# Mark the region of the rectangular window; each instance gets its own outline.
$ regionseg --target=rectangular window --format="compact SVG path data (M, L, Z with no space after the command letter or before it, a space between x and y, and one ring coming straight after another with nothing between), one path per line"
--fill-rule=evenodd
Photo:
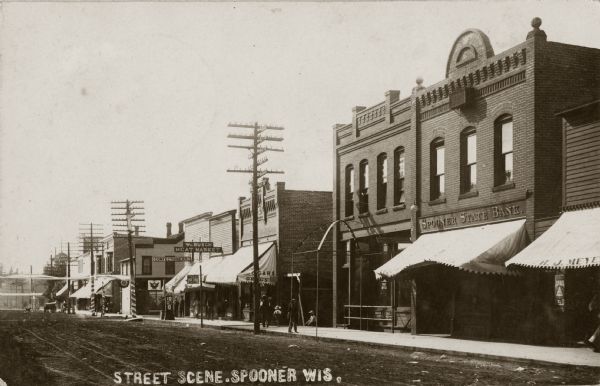
M352 248L352 240L348 240L347 242L346 240L346 247L345 264L348 265L349 265L351 260Z
M352 216L354 213L354 170L353 166L350 165L346 167L345 178L345 216Z
M387 195L387 157L385 154L381 154L378 158L378 165L377 171L378 175L377 203L377 209L382 209L386 207Z
M152 273L152 257L150 256L143 256L142 259L142 274L145 275L151 275Z
M504 177L505 183L513 180L513 125L512 121L502 123L502 156L504 168Z
M111 272L113 271L114 261L114 257L113 252L107 252L107 272Z
M95 272L98 273L103 273L102 268L102 256L100 255L99 254L96 258L96 267Z
M461 171L461 193L471 192L475 190L477 181L477 164L476 133L472 131L464 134L461 139L461 164L462 162Z
M367 213L369 210L368 204L369 204L368 188L369 174L368 162L363 160L360 164L359 196L360 194L359 201L359 213Z
M405 155L403 149L397 149L395 152L395 166L394 197L394 205L398 205L406 202L405 195L405 188L404 184L405 172Z
M497 121L495 129L495 186L511 183L514 177L513 154L513 122L511 116Z
M445 151L443 142L439 141L440 142L435 142L432 146L431 162L432 168L431 174L432 178L431 185L431 199L434 200L440 198L444 195L445 191Z
M170 275L175 274L175 262L173 261L166 261L165 264L165 273L166 275Z

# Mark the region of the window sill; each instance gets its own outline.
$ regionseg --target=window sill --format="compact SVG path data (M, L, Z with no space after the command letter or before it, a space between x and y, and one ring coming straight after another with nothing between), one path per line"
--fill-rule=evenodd
M466 192L460 195L459 194L458 200L470 198L477 197L479 194L477 190L472 191Z
M446 199L445 197L441 197L434 200L429 201L428 205L432 206L446 203Z
M343 220L348 221L354 220L354 215L349 215L351 216L347 216L343 218Z
M511 181L511 182L502 185L494 186L492 189L493 192L497 192L507 190L516 188L515 187L515 183Z
M388 209L386 208L380 208L382 209L378 209L375 213L376 214L384 214L388 212Z
M365 213L360 213L358 216L358 218L364 218L369 217L370 213L368 212L363 212Z
M397 211L402 210L406 208L406 204L404 203L400 203L392 207L393 212L394 211Z

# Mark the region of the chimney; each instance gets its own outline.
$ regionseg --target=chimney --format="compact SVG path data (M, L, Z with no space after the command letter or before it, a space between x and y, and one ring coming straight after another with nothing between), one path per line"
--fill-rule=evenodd
M169 237L172 235L172 224L171 222L167 222L166 225L167 229L167 233L166 236Z
M178 233L180 234L184 233L184 226L183 222L179 222L178 225Z
M139 236L139 226L135 226L134 234L135 236Z

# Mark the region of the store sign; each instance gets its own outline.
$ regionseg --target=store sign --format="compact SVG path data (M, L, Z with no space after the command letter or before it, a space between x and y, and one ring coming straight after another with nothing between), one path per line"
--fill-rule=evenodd
M274 284L276 281L276 271L259 271L259 282L262 283ZM242 277L242 281L246 282L247 283L251 283L254 281L253 278L253 273L249 273L251 274L245 275Z
M422 233L433 232L465 226L496 221L523 217L525 214L525 201L519 201L508 203L450 213L436 216L426 217L419 220L420 229Z
M159 291L163 289L162 286L162 280L148 280L148 290L157 291Z
M565 301L565 275L563 274L556 274L555 277L555 299L556 305L560 307L562 311L563 309L564 311Z
M187 284L199 284L199 275L188 275L187 278Z
M174 247L174 252L189 252L204 253L202 252L211 253L223 253L222 247L206 246L185 246L181 247Z
M153 256L152 259L153 262L176 262L191 261L191 257L181 256Z

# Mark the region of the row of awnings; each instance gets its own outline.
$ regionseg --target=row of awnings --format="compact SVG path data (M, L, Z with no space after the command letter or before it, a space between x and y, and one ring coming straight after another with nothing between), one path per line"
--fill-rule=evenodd
M94 277L94 294L101 294L107 290L107 286L114 280L124 280L128 281L131 277L124 275L100 275ZM91 283L88 279L88 281L85 285L74 292L70 294L70 298L83 299L87 299L91 298L92 291L91 290ZM66 283L56 294L57 298L58 297L65 295L68 288ZM110 293L106 293L105 295L110 295ZM89 276L86 278L89 279Z
M241 248L232 255L213 257L203 262L194 262L193 264L187 265L174 276L170 281L165 284L166 291L176 293L182 293L188 291L195 290L200 287L200 272L202 272L202 284L204 288L212 288L215 284L226 285L234 285L240 282L252 282L253 278L253 246L246 246ZM271 242L258 244L259 266L259 281L262 283L274 284L276 281L276 248L275 243Z
M595 266L600 266L600 207L563 213L557 221L543 234L529 245L524 219L440 232L425 234L375 271L376 277L393 277L405 270L432 264L440 264L458 268L469 272L491 274L511 274L516 271L510 269L511 265L549 269L581 268Z

